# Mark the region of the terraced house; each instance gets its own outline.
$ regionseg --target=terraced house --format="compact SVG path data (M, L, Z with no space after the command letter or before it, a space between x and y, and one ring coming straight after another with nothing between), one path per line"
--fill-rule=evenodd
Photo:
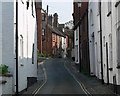
M90 56L90 72L93 74L103 82L101 83L105 83L109 85L114 91L115 92L120 94L120 73L119 60L120 44L119 40L120 18L120 0L105 0L107 1L101 0L96 2L92 2L92 0L90 0L89 5L89 38L90 46L89 44Z
M67 46L66 45L66 40L67 42L66 37L67 37L63 31L64 30L61 30L60 25L58 22L58 14L56 13L52 16L53 15L48 15L48 7L47 5L47 10L42 9L41 11L42 17L42 19L39 18L39 21L42 20L42 23L41 36L40 33L38 37L42 36L40 37L43 39L38 38L38 45L42 47L40 49L39 47L39 52L43 54L45 54L52 57L64 57L65 59L66 55L66 50ZM65 27L63 25L63 28L62 29ZM39 27L40 29L40 26Z
M88 74L90 73L90 69L89 58L89 38L88 33L89 35L88 28L88 4L89 0L86 0L84 3L84 0L83 1L81 0L81 2L76 2L78 1L74 0L74 14L73 12L74 26L73 28L74 32L74 46L75 52L74 50L75 54L75 63L79 65L78 68L79 66L80 71L82 71Z
M7 77L8 75L3 76L3 75L0 76L2 81L7 80L5 83L7 84L0 84L0 95L5 94L14 94L19 92L23 90L28 88L29 81L32 80L31 84L32 83L35 82L37 78L37 31L36 20L35 1L33 0L18 0L18 2L15 1L11 2L0 1L0 23L0 54L1 52L0 60L0 64L4 64L8 66L8 69L11 75L11 77Z

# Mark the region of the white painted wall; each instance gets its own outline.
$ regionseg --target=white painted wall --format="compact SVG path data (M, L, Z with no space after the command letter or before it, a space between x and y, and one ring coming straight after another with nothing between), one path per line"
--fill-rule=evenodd
M117 67L117 47L116 42L117 44L116 40L117 42L116 35L117 35L116 32L116 22L117 24L116 19L116 13L115 2L110 3L112 4L111 10L112 14L111 14L108 16L107 17L108 11L108 2L105 3L102 3L102 12L103 10L102 19L102 23L103 33L102 31L103 35L103 39L104 37L105 39L103 42L103 61L104 67L103 65L104 78L104 82L107 83L107 70L106 55L106 46L105 44L107 41L108 45L108 62L109 62L108 64L109 68L113 68L113 70L111 71L109 71L109 82L113 84L113 76L117 76L117 84L118 82L118 71L116 67ZM112 48L110 48L110 33L112 37ZM112 50L112 62L111 59L110 54L111 56L110 50Z
M118 69L116 68L119 60L118 61L117 52L118 54L117 48L118 44L117 43L117 31L120 25L119 22L120 22L118 14L118 6L116 9L115 5L117 0L113 0L115 1L111 3L111 14L108 16L107 16L109 12L108 11L108 2L104 2L104 0L101 0L102 4L101 2L102 10L101 8L102 16L102 39L103 59L103 78L105 83L107 83L108 78L107 77L107 60L106 47L106 43L108 43L108 68L112 68L114 70L108 70L109 74L109 83L113 84L113 76L116 76L117 85L120 85L120 69ZM93 72L99 79L101 78L100 73L101 66L98 66L101 64L100 57L100 47L99 42L100 44L99 38L101 38L97 36L99 36L99 14L97 14L98 10L98 3L92 2L91 2L92 0L89 3L89 37L90 43L89 47L90 53L90 64L91 72ZM91 27L91 17L95 18L93 23L94 23ZM93 15L93 16L90 15L90 9L92 9ZM94 43L92 38L92 35L94 31ZM119 7L120 5L120 4L118 5ZM95 46L98 45L97 47Z
M18 50L19 60L19 65L18 63L19 71L19 82L18 80L19 86L19 91L21 91L27 88L27 77L37 77L37 36L36 19L35 6L33 6L34 16L33 18L32 11L31 1L33 0L28 1L30 2L28 10L27 11L27 6L26 1L23 1L24 3L21 2L21 0L19 0L18 7L18 46L19 52ZM16 65L16 62L14 58L17 56L15 56L16 42L15 34L16 32L16 2L2 2L2 6L0 2L0 10L2 14L2 17L0 13L0 20L2 24L0 24L0 30L2 29L2 31L0 31L0 42L1 40L0 45L0 52L2 52L1 57L3 58L0 58L0 63L5 64L9 66L9 71L13 74L13 78L12 83L13 81L12 88L13 92L15 92L15 88L16 80L15 81L16 75L15 69ZM32 62L33 44L34 42L34 64L32 64ZM21 43L22 41L23 43L23 44Z
M105 8L103 12L103 9L103 8L102 8L103 13L102 16L102 27L103 31L102 32L103 34L102 35L104 39L103 40L103 70L104 78L104 82L107 83L107 63L106 58L107 60L106 53L106 42L110 42L108 40L110 39L108 37L111 32L111 25L110 21L112 20L110 20L111 14L108 18L107 16L108 12L108 3L106 2L104 3L102 3L102 7L103 7L104 7ZM107 24L109 25L106 25ZM104 26L103 27L103 25L104 25Z
M37 40L37 36L36 25L36 21L35 6L33 6L34 8L34 18L32 15L32 11L31 0L30 1L30 2L28 10L26 9L27 5L26 7L26 1L24 4L20 1L18 5L19 6L18 11L19 9L18 13L19 17L18 22L19 22L18 26L19 34L19 50L20 48L19 53L19 91L21 91L27 87L27 77L37 77L37 42L36 44ZM32 64L32 57L33 47L33 43L34 45L34 64ZM22 49L21 40L23 40L23 57L21 53L22 51ZM23 38L21 36L22 34Z
M75 50L75 63L77 63L78 65L79 61L79 27L77 27L77 28L74 32L74 38L75 48L74 52ZM76 34L78 35L78 39L76 39ZM77 32L78 33L76 33L76 32Z
M14 38L13 40L14 34L14 30L13 32L14 28L13 26L14 24L14 10L13 12L14 5L13 5L14 3L13 2L7 3L9 2L5 2L3 3L2 1L1 9L2 7L1 14L2 12L1 16L2 14L1 20L2 18L2 25L1 23L2 27L2 32L1 30L2 36L2 41L1 39L2 45L1 44L2 50L2 55L1 53L2 57L2 61L1 64L5 64L9 66L9 69L10 73L14 74L15 63L14 50L15 52L14 47ZM13 92L13 88L12 87L14 87L14 79L12 78L13 79L11 83L12 86L11 87L11 88ZM7 84L8 88L10 87L9 83L8 86Z
M2 58L3 56L2 60L2 64L7 64L9 67L10 72L13 74L15 72L13 71L15 63L14 60L15 56L14 58L14 38L13 40L14 36L14 32L13 29L14 31L14 25L13 27L14 23L14 20L13 22L14 18L14 10L13 12L14 5L13 5L14 3L13 2L7 3L9 2L6 2L2 3Z
M89 45L90 59L90 69L91 75L95 75L96 76L100 79L101 79L101 60L100 56L101 58L100 51L100 18L99 20L100 16L99 11L98 2L92 2L92 0L89 2L89 14L88 12L89 16L88 15L89 19Z
M4 77L0 76L0 81L5 80L7 82L4 84L0 84L0 96L3 94L8 94L6 95L10 94L8 95L12 96L13 92L12 87L12 82L13 78L11 77Z

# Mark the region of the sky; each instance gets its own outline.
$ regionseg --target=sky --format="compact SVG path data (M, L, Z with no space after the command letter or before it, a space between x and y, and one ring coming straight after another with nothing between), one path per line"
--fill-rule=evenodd
M47 4L49 7L49 12L47 13L52 14L57 13L58 15L58 21L61 25L61 23L65 23L71 20L73 20L72 14L73 12L73 1L71 0L42 0L42 7L45 11L47 8Z

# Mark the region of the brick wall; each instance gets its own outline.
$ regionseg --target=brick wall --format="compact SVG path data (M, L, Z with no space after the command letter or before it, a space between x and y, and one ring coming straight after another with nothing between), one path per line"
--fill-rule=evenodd
M36 12L37 26L37 42L39 53L43 52L42 51L42 17L41 8L36 8Z
M81 7L78 7L78 2L74 2L74 14L73 12L74 25L78 26L75 28L79 28L79 45L82 47L78 50L81 50L81 54L80 55L82 59L79 58L81 62L80 65L81 63L81 67L82 71L86 71L88 74L90 70L89 65L89 48L88 33L88 10L87 12L88 8L88 2L81 2ZM77 22L80 21L79 23ZM81 21L80 19L81 17Z

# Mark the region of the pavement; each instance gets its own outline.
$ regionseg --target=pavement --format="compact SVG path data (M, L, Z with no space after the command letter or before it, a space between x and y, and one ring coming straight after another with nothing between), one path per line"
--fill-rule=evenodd
M44 63L46 59L47 58L38 58L38 78L36 83L31 86L26 90L24 92L20 93L20 96L25 96L23 95L27 96L26 95L30 96L34 96L35 93L40 86L42 86L43 82L44 84L45 79L44 70L43 71L44 67Z
M118 96L112 92L106 85L102 84L101 83L97 78L88 76L83 74L79 72L78 67L71 59L43 59L42 61L40 60L38 68L38 82L36 83L32 86L25 92L21 95L23 96L24 94L28 94L32 96L37 96L39 94L83 94L92 96L96 95L111 96ZM46 75L47 73L47 80L45 75ZM45 73L46 71L46 74Z
M66 63L65 64L67 67L70 73L73 74L76 79L80 82L84 89L86 89L92 96L97 95L102 95L107 96L105 95L110 96L119 96L117 94L113 93L113 91L107 87L107 85L101 83L101 81L95 77L93 77L85 75L84 74L79 72L79 65L76 65L75 62L70 59L66 59Z

